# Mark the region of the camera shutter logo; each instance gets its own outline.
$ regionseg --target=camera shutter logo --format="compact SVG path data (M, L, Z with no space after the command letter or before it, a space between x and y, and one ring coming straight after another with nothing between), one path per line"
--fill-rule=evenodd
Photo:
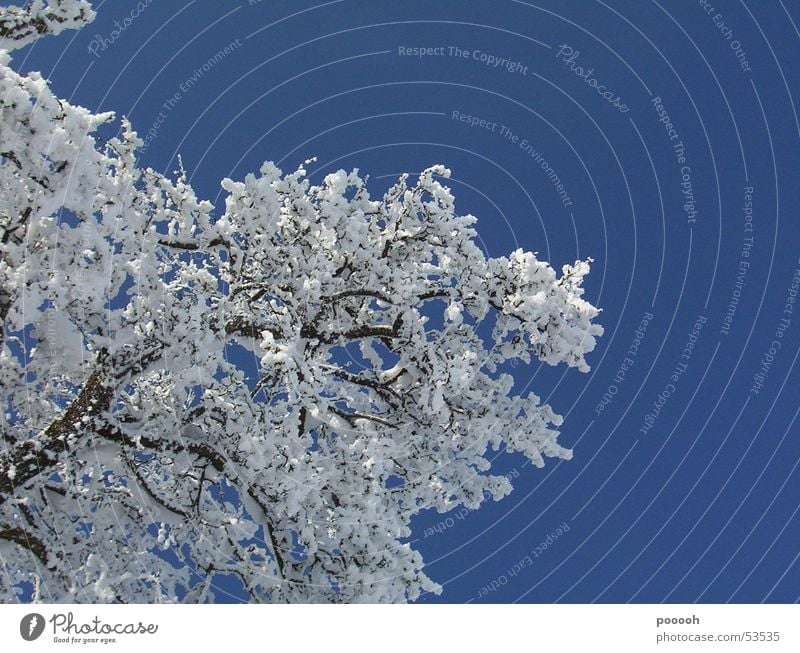
M20 633L23 639L27 641L34 641L41 635L44 630L45 624L45 620L43 616L37 613L30 613L22 618L20 625Z

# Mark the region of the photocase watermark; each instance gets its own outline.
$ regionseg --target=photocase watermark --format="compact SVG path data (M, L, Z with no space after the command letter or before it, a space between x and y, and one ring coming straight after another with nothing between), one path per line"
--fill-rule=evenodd
M586 84L595 90L608 103L622 113L627 113L630 109L621 99L619 95L612 91L607 89L606 85L600 83L594 75L595 71L593 67L586 69L582 66L577 64L580 55L580 51L567 44L562 44L554 56L566 66L578 77L583 79Z
M619 387L624 381L629 370L633 367L641 345L647 332L650 321L654 319L654 315L649 312L645 312L639 324L634 332L634 337L630 344L623 360L620 364L613 379L595 408L596 415L600 415L613 400L618 393Z
M209 59L200 67L194 70L192 75L179 85L180 91L187 94L196 83L208 72L225 58L233 52L239 49L242 45L242 41L238 38L231 42Z
M482 117L469 114L459 110L453 110L450 115L452 120L464 123L474 128L485 129L498 135L513 145L517 146L537 164L545 174L558 194L564 208L570 207L573 203L561 180L546 158L525 138L520 137L511 127Z
M676 391L681 379L689 367L689 363L704 326L707 322L706 316L699 314L688 336L678 361L670 376L669 382L657 396L653 403L653 408L645 416L642 425L639 430L642 435L646 435L653 427L663 408Z
M169 115L186 95L207 73L224 59L244 45L238 37L217 52L198 68L193 71L192 75L188 77L178 85L178 90L164 102L156 118L146 133L143 139L143 144L139 149L139 153L144 153L157 138L162 127L166 122Z
M31 613L24 616L20 622L20 636L26 641L34 641L43 633L45 626L45 620L43 616L37 613Z
M687 224L692 225L696 222L697 213L693 191L692 176L691 167L686 163L685 148L682 141L675 145L674 149L678 163L681 164L680 172L681 178L681 191L683 195L683 209L687 216Z
M474 61L493 69L501 69L511 74L528 75L528 66L519 61L497 54L488 52L478 49L472 50L455 45L419 46L410 46L400 45L397 50L398 56L422 59L430 57L448 57Z
M753 201L754 187L746 186L744 190L743 209L743 238L735 284L720 328L720 334L728 336L746 280L750 264L751 249L754 245L753 226Z
M692 225L696 222L697 213L693 191L692 174L691 166L687 163L686 148L660 96L656 96L650 102L656 112L658 119L663 125L673 148L673 152L677 162L680 166L680 185L683 198L683 209L687 216L687 224Z
M52 629L53 642L64 644L91 644L95 643L106 644L115 643L118 636L155 635L159 628L158 624L146 624L141 621L124 623L118 622L106 622L95 616L89 622L78 622L72 612L54 614L48 619L38 613L31 613L24 616L20 622L20 636L27 641L33 641L39 638L44 633L48 620Z
M100 57L100 51L104 51L111 47L147 8L155 0L140 0L127 16L123 18L121 22L118 20L114 20L115 29L106 35L96 34L88 46L88 52L98 58Z
M513 578L517 576L522 569L533 565L535 559L542 555L559 539L566 533L570 531L570 527L566 522L562 522L553 532L549 533L544 540L505 572L494 579L479 590L477 597L481 598L491 593L508 584L509 577Z
M671 118L664 106L663 102L660 96L657 96L651 99L651 103L657 114L659 122L663 125L670 141L676 141L680 142L680 137L674 124L673 123Z
M752 73L752 69L747 58L747 54L738 39L734 38L734 33L732 28L725 20L722 14L716 10L707 0L699 0L699 5L706 13L711 18L712 22L719 32L729 43L730 48L733 52L743 71Z
M751 394L758 395L765 383L772 364L780 353L785 334L792 322L794 307L800 287L800 260L798 260L798 267L794 270L790 284L786 292L782 314L774 330L774 338L761 359L759 371L753 375L753 383L750 390Z

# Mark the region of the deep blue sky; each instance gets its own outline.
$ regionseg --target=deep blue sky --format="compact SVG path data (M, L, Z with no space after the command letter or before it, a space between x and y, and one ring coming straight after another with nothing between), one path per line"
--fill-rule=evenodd
M200 195L218 200L219 178L240 178L269 158L287 170L316 155L312 179L339 167L369 172L376 195L399 173L442 162L452 169L458 210L475 214L485 249L497 256L518 246L538 252L557 267L580 256L596 260L587 284L588 299L601 307L606 334L590 357L591 374L557 368L531 368L531 387L565 417L561 441L575 450L575 459L538 470L509 455L497 458L498 468L517 475L512 496L465 516L427 514L415 521L416 543L445 593L422 601L563 602L797 602L800 588L798 371L800 308L783 313L799 262L800 138L796 101L800 95L800 9L797 2L593 1L523 3L510 1L292 2L288 0L155 0L111 43L114 24L137 12L134 0L95 2L99 17L92 26L15 53L16 66L50 75L56 92L90 108L127 114L143 136L162 113L163 122L142 161L158 170L175 170L179 152ZM653 316L623 381L615 381L645 314ZM753 380L775 339L781 344L756 395ZM559 177L571 203L567 207L540 164L543 159ZM425 58L400 55L399 47L441 48ZM745 187L752 187L752 232L745 231ZM697 319L705 320L689 357L681 358ZM614 93L627 112L600 96L591 79ZM658 97L675 130L672 141L653 101ZM487 129L453 119L454 111L486 120ZM231 43L233 49L198 76L194 73ZM686 213L682 184L691 187L694 214ZM517 63L508 67L487 65L481 54ZM617 391L601 413L596 408L611 385ZM722 327L735 293L738 298L727 333ZM539 162L521 146L524 138L542 156ZM681 362L687 365L674 384L670 377ZM673 146L685 145L684 163ZM781 317L790 319L780 339ZM500 133L504 125L517 141Z

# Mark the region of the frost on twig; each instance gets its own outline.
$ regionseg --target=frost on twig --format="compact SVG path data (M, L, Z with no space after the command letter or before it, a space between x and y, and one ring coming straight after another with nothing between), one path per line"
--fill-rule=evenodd
M90 4L85 0L33 0L23 7L13 6L0 6L0 49L9 51L21 48L46 35L56 35L67 29L79 29L93 20L95 16Z
M39 74L18 75L0 53L0 389L3 405L0 433L0 599L11 600L22 583L32 583L36 601L201 601L213 598L213 579L220 574L237 576L251 601L405 602L441 588L424 573L422 556L409 544L411 517L426 509L475 508L512 490L508 478L492 473L493 451L519 452L537 466L572 453L557 442L561 418L535 395L517 391L507 366L537 362L589 370L585 357L601 333L596 308L583 298L582 283L590 262L580 260L557 271L529 251L488 258L476 243L476 217L457 213L444 166L430 167L413 180L405 174L381 196L372 197L359 171L336 171L312 185L303 166L287 175L269 163L240 180L223 179L224 204L216 207L197 197L182 172L171 178L137 164L138 135L124 119L118 136L101 145L95 134L113 115L97 115L54 96ZM38 30L35 25L13 32L9 16L85 7L83 2L0 9L18 44ZM54 19L50 32L69 24Z

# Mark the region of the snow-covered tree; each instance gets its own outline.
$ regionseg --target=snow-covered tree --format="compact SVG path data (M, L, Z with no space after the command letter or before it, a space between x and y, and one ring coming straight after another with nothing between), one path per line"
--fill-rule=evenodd
M97 130L114 116L95 114L55 97L39 74L16 74L6 53L0 53L0 384L4 405L0 415L0 600L12 600L29 583L36 601L213 601L212 585L219 574L235 574L253 601L402 602L441 588L424 574L422 556L409 545L411 516L430 508L443 512L503 497L512 489L506 477L491 474L490 450L520 452L539 467L546 457L571 457L557 442L559 417L534 394L516 395L508 364L536 360L588 370L585 356L603 329L592 323L599 311L581 297L588 261L564 266L560 275L529 251L489 259L476 244L475 217L457 215L442 165L425 170L414 181L403 175L380 199L372 199L359 172L334 172L312 186L303 167L286 175L269 162L240 181L224 179L225 209L198 199L181 169L173 178L136 165L140 137L123 120L117 136L100 145ZM88 3L52 0L0 11L5 50L93 18Z
M95 15L89 2L82 0L32 0L24 7L0 6L0 49L11 50L20 48L47 34L56 35L67 29L78 29L94 19Z

